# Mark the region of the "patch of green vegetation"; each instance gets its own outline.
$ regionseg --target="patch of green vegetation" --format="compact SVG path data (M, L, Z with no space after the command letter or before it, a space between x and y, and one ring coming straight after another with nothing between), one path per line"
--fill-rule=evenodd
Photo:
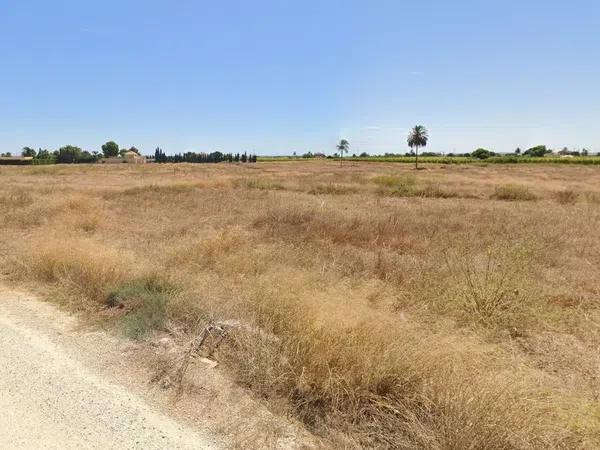
M155 280L136 280L122 284L115 289L110 291L106 297L106 306L113 308L121 308L127 310L127 313L122 317L121 322L124 332L128 337L138 340L143 338L154 330L160 329L164 324L166 313L166 306L168 299L168 294L171 289Z

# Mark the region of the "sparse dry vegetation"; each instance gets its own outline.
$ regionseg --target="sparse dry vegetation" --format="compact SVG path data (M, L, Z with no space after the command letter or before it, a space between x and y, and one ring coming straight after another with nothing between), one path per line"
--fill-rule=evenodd
M491 197L492 199L510 201L527 201L536 200L536 196L525 186L510 184L506 185L502 185L496 186L494 194Z
M155 330L191 335L211 321L235 319L243 323L214 354L235 381L269 402L274 412L293 415L334 447L435 448L597 448L600 444L600 315L599 292L600 238L597 232L600 172L593 166L552 165L432 166L418 172L401 165L314 162L290 164L262 163L249 167L238 165L0 167L0 220L5 235L0 246L0 268L6 280L47 290L48 296L74 310L106 321L136 339L145 339Z

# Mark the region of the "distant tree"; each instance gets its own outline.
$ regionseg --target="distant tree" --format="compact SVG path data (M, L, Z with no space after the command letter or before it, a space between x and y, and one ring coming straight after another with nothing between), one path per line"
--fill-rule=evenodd
M344 139L342 139L336 147L337 149L340 153L340 167L342 167L343 163L343 159L344 153L348 153L350 145L348 141Z
M97 160L95 156L91 153L88 151L82 151L75 161L77 163L95 163Z
M133 152L137 154L140 154L140 152L135 146L131 146L133 147L130 147L128 151Z
M167 162L167 157L163 151L160 147L157 147L155 150L155 162L158 163L163 163Z
M407 142L410 148L415 150L415 169L418 169L418 152L419 148L426 146L429 138L427 129L421 125L417 125L412 129L407 138Z
M493 152L483 148L478 148L478 149L471 153L471 157L475 158L476 159L486 159L492 156L496 156L496 153Z
M248 159L247 157L247 153L245 151L241 156L241 161L242 163L246 163Z
M589 154L589 151L585 148L583 148L581 152L581 156L586 156L586 158Z
M516 155L520 155L521 154L521 150L518 146L515 151L515 153Z
M546 149L548 148L544 145L540 145L530 148L523 153L523 154L527 156L538 157L542 157L547 154L552 152L552 150Z
M115 157L119 155L119 146L113 141L107 141L101 148L105 158L114 157Z
M302 157L303 158L312 158L314 157L313 153L309 151L309 152L303 154Z
M33 148L29 147L23 147L22 152L22 156L27 157L34 157L36 156L36 152Z
M364 158L369 157L369 154L365 152L362 152L359 156L359 157Z
M48 150L46 149L39 148L37 154L37 159L50 159L52 156Z
M61 147L58 151L57 159L57 163L64 163L68 164L77 162L81 158L82 154L82 149L78 147L70 145L66 145L68 146Z
M294 159L297 155L297 153L295 150L293 153L293 154Z
M7 152L0 154L0 157L12 157L12 156L11 152Z

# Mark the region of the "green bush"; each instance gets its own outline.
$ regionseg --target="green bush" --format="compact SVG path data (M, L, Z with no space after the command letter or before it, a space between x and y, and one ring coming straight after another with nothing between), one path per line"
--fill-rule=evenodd
M107 307L114 308L122 308L128 312L122 317L122 324L125 334L132 339L141 339L154 330L161 328L164 324L166 312L166 306L168 298L168 293L164 286L162 286L154 281L144 280L138 280L126 283L109 292L105 301Z
M493 156L497 156L495 155L497 154L489 150L482 148L478 148L478 149L472 152L471 157L475 158L476 159L487 159Z
M26 160L14 158L16 159L6 158L0 158L0 165L33 165L35 160L31 159Z

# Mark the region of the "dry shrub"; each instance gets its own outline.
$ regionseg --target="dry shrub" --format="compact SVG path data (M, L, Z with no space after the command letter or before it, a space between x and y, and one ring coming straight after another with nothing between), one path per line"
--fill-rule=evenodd
M407 226L406 220L402 217L395 214L382 213L377 215L363 216L326 211L320 212L312 209L300 210L296 208L285 207L268 209L254 220L254 226L265 231L268 236L284 237L286 240L307 242L322 239L333 243L366 247L384 244L391 248L402 248L408 245L405 237Z
M33 244L29 253L22 263L27 275L40 281L57 285L76 295L77 304L80 309L95 307L104 301L106 290L112 286L119 284L136 277L136 268L140 266L124 250L120 250L88 240L80 240L52 238Z
M598 192L589 191L585 193L585 197L588 202L597 204L600 203L600 193Z
M271 180L259 179L250 179L244 178L242 179L237 179L232 181L232 186L237 189L246 189L269 190L283 190L286 188L279 182Z
M167 263L190 267L194 269L207 270L218 270L228 266L228 257L233 256L235 257L244 245L243 235L237 230L229 230L218 233L213 236L208 236L196 241L186 242L184 246L175 248L169 255Z
M298 289L282 281L277 288L270 284L260 284L247 306L254 309L255 321L266 334L247 331L236 335L235 345L224 352L239 381L268 398L284 397L290 400L295 414L314 430L321 432L333 425L366 447L411 448L511 448L525 443L541 445L556 438L550 432L552 419L545 415L543 397L532 380L521 374L493 367L492 359L501 355L487 354L485 347L475 342L456 337L446 331L435 333L415 322L400 323L389 315L366 310L339 309L332 313L328 305L322 309L304 298L295 298L290 293ZM484 365L487 373L482 375Z
M405 197L441 198L448 198L457 197L458 194L443 188L437 183L427 182L423 184L418 184L415 175L405 175L401 176L380 176L374 177L372 181L380 187L377 191L378 194Z
M442 291L436 293L438 305L442 310L454 310L463 321L480 323L487 327L507 329L513 333L520 334L533 322L538 321L542 305L541 291L535 278L535 256L537 245L531 240L511 242L504 240L499 240L482 250L474 249L466 243L462 246L445 251L445 267L448 277L444 282L445 286Z
M352 194L358 192L358 189L355 187L338 184L331 183L326 185L320 184L315 186L308 191L311 195L341 195Z
M92 234L96 232L104 223L104 219L101 215L93 214L94 215L85 216L80 219L76 224L76 228L82 231L87 234Z
M451 198L459 196L456 193L443 188L439 184L427 183L426 185L415 189L411 192L409 196L421 197L428 198Z
M538 198L532 193L529 190L526 186L524 186L513 184L507 184L505 185L496 186L494 194L491 195L490 199L509 201L532 201Z
M377 185L386 187L391 188L404 188L416 185L416 177L413 175L381 175L373 178L372 181Z
M21 191L17 191L15 192L11 192L0 194L0 208L11 209L26 207L33 203L33 198L29 193Z
M161 197L176 196L193 191L198 188L204 187L204 184L200 183L173 183L175 184L161 185L156 185L154 184L142 186L138 186L126 189L118 193L120 196L132 198L139 198L141 199L149 197ZM115 197L115 193L111 192L104 195L108 199Z
M567 204L574 204L577 202L579 195L578 193L570 189L566 189L564 190L555 192L554 195L555 198L558 203L566 205Z
M67 198L61 206L63 210L72 212L77 213L83 213L91 211L94 207L90 199L80 195L76 195Z

